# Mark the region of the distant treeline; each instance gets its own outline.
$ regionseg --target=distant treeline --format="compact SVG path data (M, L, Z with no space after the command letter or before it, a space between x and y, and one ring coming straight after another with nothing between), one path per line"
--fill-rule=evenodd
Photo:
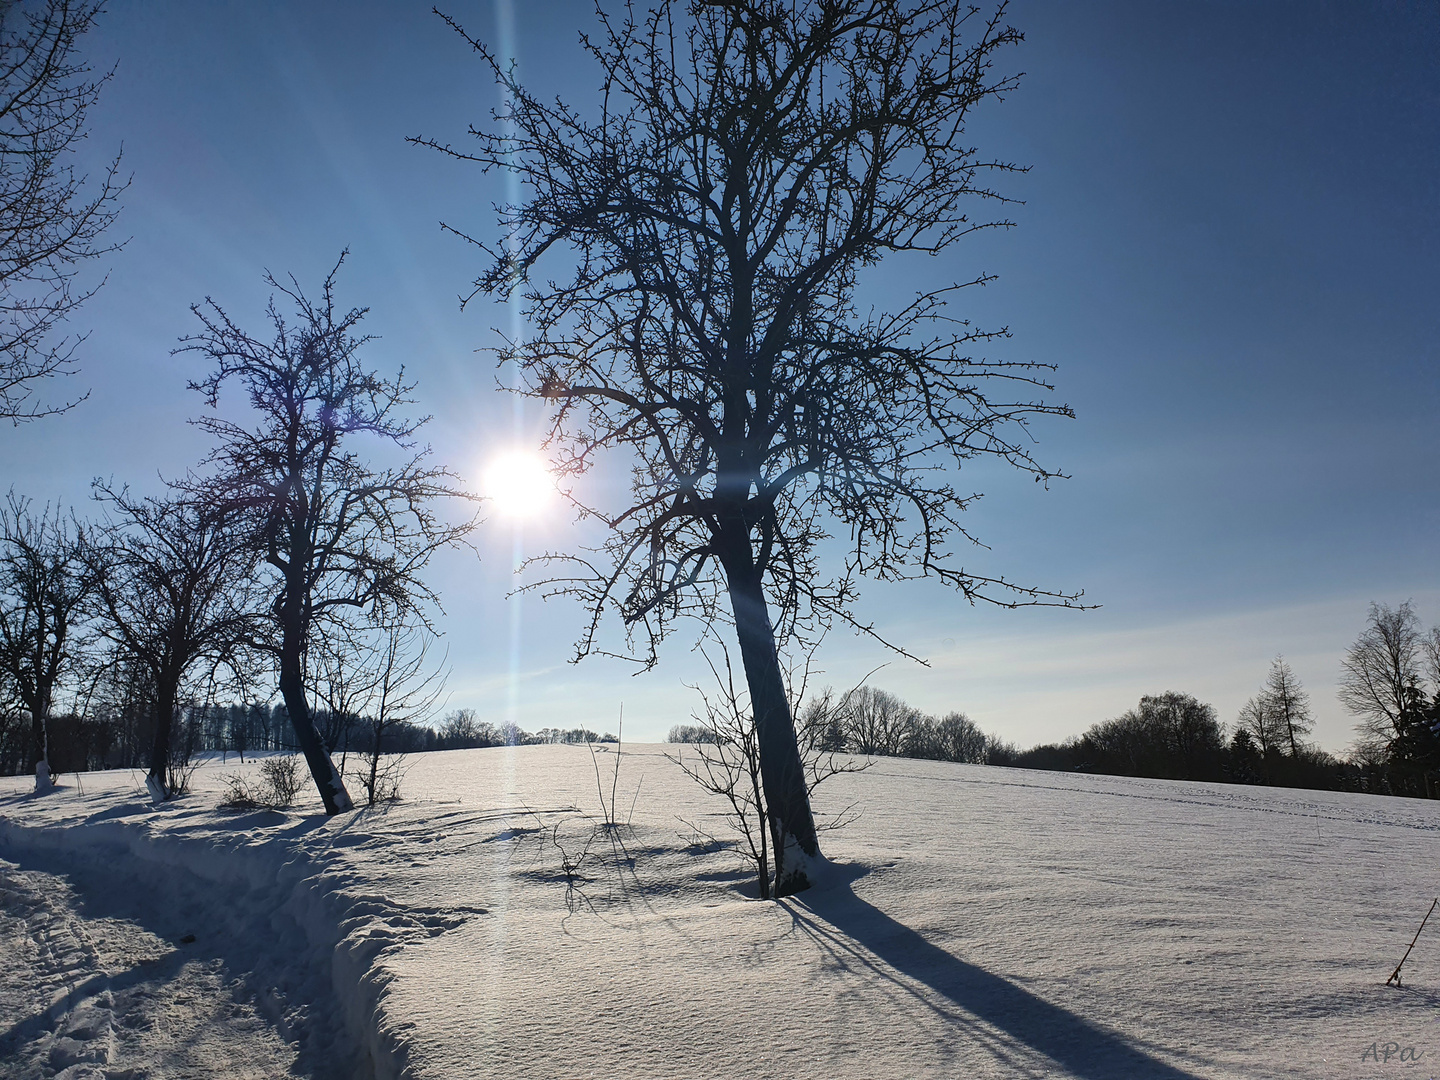
M1276 745L1262 753L1250 733L1242 727L1228 733L1212 707L1185 693L1171 692L1142 697L1138 706L1115 718L1095 724L1081 735L1058 743L1044 744L1022 751L998 740L992 743L987 763L1012 767L1155 778L1271 785L1334 790L1384 791L1383 778L1312 745L1301 743L1294 750Z
M142 700L130 704L105 702L82 714L72 712L50 718L48 729L50 761L56 774L115 768L146 768L153 734L153 710ZM293 729L283 705L190 705L181 709L175 725L176 756L185 761L201 752L246 753L258 751L296 751ZM451 711L436 727L404 722L387 725L381 733L381 754L553 743L616 742L615 735L579 727L571 729L545 728L531 734L514 725L483 722L472 708ZM328 749L335 754L373 752L374 728L366 716L342 716L319 709L314 717ZM16 775L28 771L28 762L33 760L33 727L24 712L0 710L0 775Z
M865 686L837 700L828 693L797 712L797 727L802 745L869 756L893 756L1032 769L1170 779L1253 784L1422 796L1440 793L1427 774L1436 766L1435 737L1430 736L1429 759L1415 761L1393 752L1386 760L1341 759L1307 742L1278 737L1282 716L1265 696L1251 702L1233 730L1220 723L1215 709L1187 694L1172 691L1143 697L1136 708L1094 725L1079 736L1022 750L995 735L984 733L964 713L954 712L939 719L925 714L887 691ZM717 742L716 732L702 724L673 726L667 738L672 744ZM1308 732L1308 720L1296 718L1291 723ZM1251 731L1258 719L1263 739Z
M965 714L955 711L939 719L921 712L890 692L864 685L839 698L828 688L802 705L795 714L797 736L803 752L811 749L876 756L896 756L981 764L987 762L995 740L981 731ZM666 741L673 743L713 743L719 740L714 730L702 724L683 724L671 728Z

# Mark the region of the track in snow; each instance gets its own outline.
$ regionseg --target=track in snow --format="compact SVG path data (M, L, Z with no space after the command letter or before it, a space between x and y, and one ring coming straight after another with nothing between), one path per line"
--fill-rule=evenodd
M159 889L133 880L122 890L96 891L82 867L64 874L0 859L0 1071L16 1080L156 1080L216 1076L246 1080L297 1075L297 1047L281 1035L273 1003L258 1002L233 941L200 925L177 935L171 923L185 912L183 904L151 908L143 922L136 916ZM179 941L193 931L196 941Z

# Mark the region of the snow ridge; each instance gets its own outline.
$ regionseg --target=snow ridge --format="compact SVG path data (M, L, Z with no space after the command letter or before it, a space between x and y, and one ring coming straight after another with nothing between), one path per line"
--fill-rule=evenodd
M0 851L62 873L82 867L104 872L104 882L126 881L134 888L160 891L174 932L183 929L185 913L204 919L223 912L226 926L192 926L202 950L210 939L227 936L246 969L245 979L282 1035L298 1045L305 1070L315 1076L359 1076L381 1080L397 1080L405 1073L408 1025L393 1023L384 1010L389 980L379 959L411 941L436 936L460 925L484 909L414 911L400 908L383 897L355 890L359 883L337 856L347 847L339 828L322 819L303 819L272 811L233 815L187 811L183 802L156 812L141 804L114 807L77 825L22 824L0 811ZM68 986L18 1037L53 1028L51 1066L110 1061L108 992L104 978L92 977L85 987Z

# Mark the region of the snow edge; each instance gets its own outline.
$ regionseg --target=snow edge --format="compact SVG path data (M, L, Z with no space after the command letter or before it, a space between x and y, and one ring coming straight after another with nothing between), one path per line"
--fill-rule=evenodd
M152 821L93 821L64 825L23 825L0 812L0 843L14 851L126 856L139 861L128 872L143 873L143 865L187 876L201 888L225 890L224 904L243 897L293 921L307 942L308 954L293 962L328 964L339 1026L349 1039L365 1080L403 1080L407 1073L408 1043L400 1027L389 1020L384 1006L390 977L380 962L383 953L401 946L412 935L383 919L383 907L372 897L357 896L346 890L347 876L326 855L302 851L298 845L273 836L262 843L244 843L238 835L192 837L153 827Z

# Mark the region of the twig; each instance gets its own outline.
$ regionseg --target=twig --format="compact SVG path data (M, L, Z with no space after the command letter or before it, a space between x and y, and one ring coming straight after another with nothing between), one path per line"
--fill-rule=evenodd
M587 743L592 759L592 764L594 768L597 782L597 791L604 818L607 824L612 823L613 813L606 806L603 790L603 783L598 765L598 759L593 744Z
M617 810L617 804L616 800L618 787L618 774L620 766L620 757L623 745L623 701L620 706L620 711L612 786L611 809L611 825L616 824L615 817Z
M1403 966L1429 918L1436 906L1440 904L1440 897L1437 897L1432 903L1431 907L1427 913L1400 962L1387 980L1386 985L1401 986L1400 973Z
M629 828L633 817L633 813L638 797L639 792L643 784L643 773L636 788L629 813L627 817L626 827Z

